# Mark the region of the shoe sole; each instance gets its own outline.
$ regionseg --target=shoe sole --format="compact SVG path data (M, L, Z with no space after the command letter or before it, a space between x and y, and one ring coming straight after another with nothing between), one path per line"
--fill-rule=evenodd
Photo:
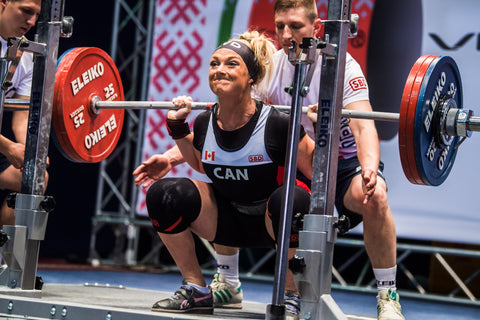
M241 302L239 303L214 303L214 308L231 309L242 309L243 307Z
M213 314L214 312L214 308L194 308L182 310L169 309L165 309L153 308L150 310L156 312L175 313L184 313L203 314Z

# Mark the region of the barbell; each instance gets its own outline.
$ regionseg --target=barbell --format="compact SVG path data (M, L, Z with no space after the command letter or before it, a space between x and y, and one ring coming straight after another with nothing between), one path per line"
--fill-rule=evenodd
M423 55L415 62L408 76L404 89L399 113L354 111L343 109L342 116L348 118L356 118L399 122L398 138L402 168L408 180L415 184L438 186L445 181L452 168L461 139L471 136L471 131L480 131L480 118L474 117L471 110L462 109L463 100L460 73L454 60L447 56ZM100 48L82 47L69 50L60 57L56 73L52 117L53 137L64 156L73 161L92 163L99 162L107 158L114 149L120 137L123 125L125 109L170 109L175 107L172 102L150 101L124 101L123 87L119 73L111 57ZM213 106L213 102L193 102L193 110L204 110ZM284 111L289 111L290 106L275 106Z

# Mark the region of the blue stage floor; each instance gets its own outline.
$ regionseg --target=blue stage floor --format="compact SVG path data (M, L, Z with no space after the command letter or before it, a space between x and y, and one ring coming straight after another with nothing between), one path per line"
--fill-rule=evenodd
M138 272L82 270L71 271L64 270L42 269L40 265L37 275L42 277L46 287L50 284L71 284L98 283L99 285L122 286L129 288L153 290L173 293L179 286L181 282L181 276L175 272L156 273ZM414 299L402 296L400 291L402 305L406 319L411 320L467 320L480 319L480 308L472 305L428 301L424 299ZM363 316L372 318L376 317L376 301L373 293L360 293L333 289L332 296L344 314ZM249 279L241 279L244 292L244 300L263 303L271 303L272 285L266 281L253 281ZM151 296L151 305L157 300L155 296ZM207 276L207 282L211 281L211 277Z

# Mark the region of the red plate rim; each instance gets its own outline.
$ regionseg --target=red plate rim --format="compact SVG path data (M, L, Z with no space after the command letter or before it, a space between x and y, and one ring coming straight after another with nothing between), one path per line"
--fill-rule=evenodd
M414 132L415 114L419 91L426 72L431 64L439 55L423 55L416 61L409 74L405 85L401 103L399 122L399 150L402 167L407 178L411 183L424 185L425 184L421 178L416 165L414 143Z
M431 65L436 61L437 55L430 55L424 62L421 67L415 79L412 89L408 106L407 117L408 120L405 134L406 136L406 141L410 142L407 149L407 156L409 160L410 168L415 168L411 171L412 175L412 179L416 182L413 182L420 185L424 185L426 184L421 177L417 165L415 154L415 143L417 143L415 140L415 120L418 103L419 94L427 72Z

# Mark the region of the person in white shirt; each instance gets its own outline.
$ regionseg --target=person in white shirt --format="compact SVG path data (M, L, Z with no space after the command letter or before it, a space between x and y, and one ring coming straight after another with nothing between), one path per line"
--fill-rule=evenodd
M12 225L15 221L13 209L8 207L6 203L6 196L11 192L20 192L28 121L28 111L15 111L10 115L4 114L4 119L2 127L2 135L0 135L0 199L2 206L0 212L0 227L4 225ZM7 39L11 37L22 37L34 26L40 13L41 7L41 0L0 0L0 35L1 53L4 57L7 47ZM24 51L11 80L12 84L5 90L5 97L10 98L29 99L30 95L33 70L33 55ZM45 185L47 185L48 179L48 173L46 173ZM8 134L4 132L11 130Z

